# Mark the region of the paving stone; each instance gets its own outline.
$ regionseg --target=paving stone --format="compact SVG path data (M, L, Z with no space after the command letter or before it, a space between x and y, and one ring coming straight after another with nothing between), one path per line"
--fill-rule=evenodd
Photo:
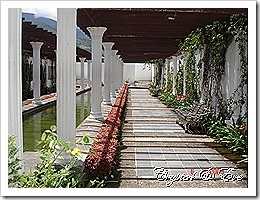
M163 188L167 187L166 182L157 180L154 170L155 167L161 167L168 171L169 175L175 175L179 173L191 174L191 170L200 170L210 168L226 166L235 168L236 172L246 177L248 173L244 170L238 169L236 164L232 162L240 159L218 143L215 143L213 139L205 135L197 135L185 133L182 127L176 123L177 117L176 113L172 112L173 109L167 107L156 98L150 96L148 89L130 89L128 100L130 102L126 117L126 121L123 132L123 140L124 148L122 152L122 179L119 187L159 188ZM247 187L247 180L237 182L233 182L229 184L219 180L209 181L195 180L190 182L178 181L170 185L174 188L182 187L186 188L213 187ZM243 165L245 170L247 165ZM136 168L131 168L135 165Z

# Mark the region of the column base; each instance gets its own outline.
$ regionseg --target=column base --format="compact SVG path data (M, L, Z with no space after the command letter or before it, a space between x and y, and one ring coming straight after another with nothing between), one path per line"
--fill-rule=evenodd
M104 117L103 117L101 112L93 113L95 112L90 112L90 116L89 114L88 118L91 119L104 120Z
M110 93L111 97L116 98L116 94L111 94Z
M109 100L103 100L102 104L105 105L107 105L112 106L112 102Z
M49 88L51 85L52 84L51 80L48 79L46 83L47 87Z
M37 105L41 105L42 103L43 102L39 99L34 99L33 102L34 103Z

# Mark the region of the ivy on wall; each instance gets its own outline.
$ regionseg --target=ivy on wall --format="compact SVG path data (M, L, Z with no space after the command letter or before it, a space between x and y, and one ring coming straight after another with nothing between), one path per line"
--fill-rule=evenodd
M240 109L240 115L242 112L242 108L246 101L247 96L245 91L247 84L247 58L245 46L247 42L247 16L243 14L241 15L232 15L229 22L222 22L216 21L211 24L201 28L198 28L189 34L187 38L182 42L180 44L180 50L185 52L187 59L185 67L186 71L186 90L187 96L194 100L198 99L198 94L196 89L198 86L199 81L198 76L194 70L196 64L195 51L203 52L203 56L201 52L198 69L200 69L202 61L204 64L204 68L202 76L203 95L204 95L203 99L207 101L208 105L227 118L231 116L234 111L234 104L238 105ZM225 69L225 57L228 45L234 37L236 42L238 42L239 50L240 50L239 54L241 58L241 76L240 78L241 82L228 101L225 100L222 93L221 83ZM239 100L235 100L235 96L239 95ZM176 78L177 84L179 80L180 76ZM177 93L179 93L178 86L177 87ZM179 71L183 69L180 68Z
M186 96L188 101L198 101L199 99L198 88L199 84L199 80L196 68L197 68L195 53L192 51L187 54L187 60L185 66L184 65L186 73L185 73L186 91L185 89Z
M33 97L33 90L31 90L31 81L33 81L33 65L31 60L30 62L30 55L27 53L23 53L22 62L22 100L32 99ZM41 93L39 94L43 95L51 93L56 92L56 86L55 82L52 81L52 83L51 87L47 87L46 82L46 71L48 66L47 63L47 57L45 57L40 60L40 85ZM53 77L52 77L53 79L55 78Z
M181 60L177 61L179 62L179 69L178 69L176 74L174 78L176 83L175 85L176 95L177 95L181 96L183 93L183 83L184 75L183 71L184 69L184 65L183 65Z
M30 55L26 53L24 53L22 57L22 98L23 102L24 100L33 98L33 91L29 88L31 88L31 81L33 80L32 75L32 62L31 64L29 60L30 56Z
M160 58L159 59L155 59L151 60L145 62L146 66L151 67L151 65L154 65L155 66L155 70L154 85L157 87L161 86L161 78L162 78L161 76L164 65L164 59Z
M166 89L168 92L172 92L172 88L173 82L172 84L173 80L173 71L172 69L171 71L172 67L170 64L170 60L168 59L166 60L167 64L166 62L167 70L167 80Z

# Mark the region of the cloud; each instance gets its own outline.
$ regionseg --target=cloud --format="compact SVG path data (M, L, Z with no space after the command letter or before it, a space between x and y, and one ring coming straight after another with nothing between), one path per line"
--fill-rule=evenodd
M57 20L57 8L22 8L22 12L26 12L35 14L35 17L45 17L50 18L56 20Z

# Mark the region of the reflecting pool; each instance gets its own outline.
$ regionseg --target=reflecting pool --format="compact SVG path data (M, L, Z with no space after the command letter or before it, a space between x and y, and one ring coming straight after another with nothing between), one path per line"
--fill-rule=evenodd
M49 129L51 125L56 125L56 104L54 104L54 105L43 110L39 112L32 114L28 116L23 116L23 129L24 151L34 151L38 149L37 143L40 139L41 134L44 130ZM90 99L91 92L89 91L84 93L77 96L76 97L76 126L80 125L81 122L89 115L91 108L90 101L91 97Z

